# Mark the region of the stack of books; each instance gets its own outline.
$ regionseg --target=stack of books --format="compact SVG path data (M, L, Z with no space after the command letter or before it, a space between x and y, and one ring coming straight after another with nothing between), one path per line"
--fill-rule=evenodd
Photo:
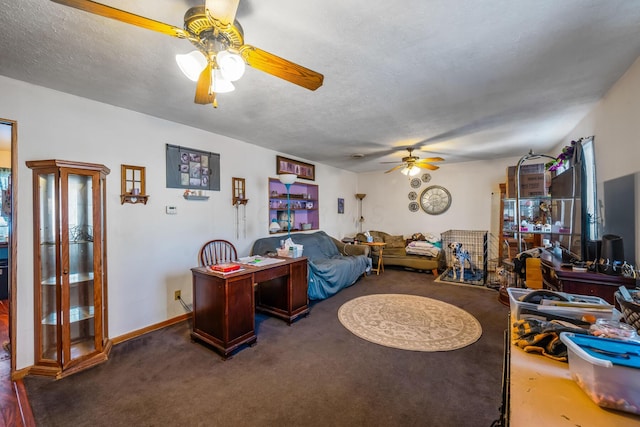
M213 271L215 271L223 273L227 273L239 270L240 269L240 265L239 264L227 263L223 263L221 264L217 264L210 267Z

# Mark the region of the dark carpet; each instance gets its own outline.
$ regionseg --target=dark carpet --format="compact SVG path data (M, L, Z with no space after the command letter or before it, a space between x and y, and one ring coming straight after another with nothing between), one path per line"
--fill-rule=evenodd
M389 269L379 276L368 276L330 298L312 304L310 315L289 326L281 320L262 316L256 317L258 341L254 347L243 348L226 362L204 345L190 341L190 321L147 334L114 347L109 361L99 366L60 380L29 376L24 381L38 426L368 426L489 426L499 415L503 353L503 332L507 325L507 308L499 303L497 291L445 283L435 283L431 274ZM359 296L380 293L404 293L438 299L466 310L480 321L484 335L474 344L454 351L426 353L395 349L374 344L358 338L340 324L336 312L344 302Z

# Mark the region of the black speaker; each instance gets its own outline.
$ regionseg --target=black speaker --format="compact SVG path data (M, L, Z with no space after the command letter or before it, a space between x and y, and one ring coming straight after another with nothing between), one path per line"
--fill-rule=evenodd
M621 275L621 267L624 262L624 252L623 241L620 236L610 234L602 235L600 263L600 272L611 275Z

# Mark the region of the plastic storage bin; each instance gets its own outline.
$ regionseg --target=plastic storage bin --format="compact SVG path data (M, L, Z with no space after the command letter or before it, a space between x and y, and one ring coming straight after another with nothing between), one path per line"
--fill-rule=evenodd
M580 321L585 318L592 317L596 319L600 318L617 320L621 314L610 304L603 299L598 297L557 292L555 293L563 296L573 303L581 303L595 306L598 308L544 305L520 300L530 293L538 291L534 289L512 288L506 288L510 299L510 309L515 320L519 320L523 318L533 318L545 320L561 319L559 320L572 319Z
M562 332L560 338L567 347L569 367L572 378L589 397L601 407L619 410L636 414L640 414L640 344L636 342L612 339Z

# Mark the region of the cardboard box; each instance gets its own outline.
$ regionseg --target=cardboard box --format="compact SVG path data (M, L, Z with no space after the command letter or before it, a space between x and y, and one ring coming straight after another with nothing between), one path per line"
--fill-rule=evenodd
M520 167L520 175L540 174L544 174L545 170L544 163L539 163L537 164L522 164ZM511 166L507 168L507 176L510 177L515 176L517 166Z
M543 197L548 195L549 191L550 182L546 173L540 174L520 174L520 198L531 197ZM515 175L508 176L506 192L506 198L516 198Z

